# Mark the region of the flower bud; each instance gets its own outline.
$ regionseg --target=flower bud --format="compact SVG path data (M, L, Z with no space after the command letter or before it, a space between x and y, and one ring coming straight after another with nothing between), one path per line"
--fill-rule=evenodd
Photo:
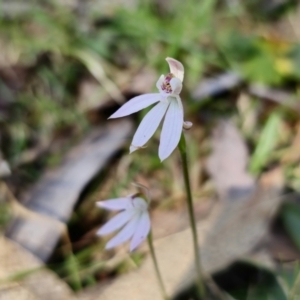
M184 120L183 127L185 130L189 130L193 125L193 123L189 121L185 121Z

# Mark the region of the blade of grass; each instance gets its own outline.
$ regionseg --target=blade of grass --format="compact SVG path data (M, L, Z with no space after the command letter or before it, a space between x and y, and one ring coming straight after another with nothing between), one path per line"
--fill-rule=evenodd
M279 137L278 133L280 129L281 123L281 115L277 112L273 112L269 117L259 137L258 142L255 149L250 161L250 171L254 174L258 174L266 165L270 160L272 151L274 150L278 142Z

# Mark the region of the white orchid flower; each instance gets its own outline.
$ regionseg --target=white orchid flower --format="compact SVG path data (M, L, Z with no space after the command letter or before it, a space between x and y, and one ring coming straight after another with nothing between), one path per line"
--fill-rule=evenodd
M178 61L169 57L165 59L169 63L170 73L165 76L161 75L156 84L156 86L160 93L151 93L135 97L126 103L113 114L110 118L117 118L126 116L141 110L155 103L160 102L148 112L140 124L134 136L130 149L130 153L144 146L153 135L157 129L164 116L165 116L160 138L159 153L159 157L161 161L167 158L174 150L178 144L180 139L184 121L183 118L183 108L180 96L179 95L182 89L182 83L184 76L184 66Z
M105 249L110 249L119 245L127 241L131 240L130 245L130 251L132 251L138 247L146 238L150 231L150 219L148 211L148 203L143 199L134 195L126 197L96 202L97 206L105 209L113 211L117 211L121 210L122 211L107 222L107 223L98 230L97 235L101 236L109 234L117 230L121 229L106 245Z

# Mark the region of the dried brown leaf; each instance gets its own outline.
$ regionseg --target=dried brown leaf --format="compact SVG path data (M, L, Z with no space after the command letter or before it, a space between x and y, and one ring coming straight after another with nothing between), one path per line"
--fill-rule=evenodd
M22 202L24 202L26 207L34 212L62 222L67 222L71 215L75 205L81 192L89 181L102 169L106 166L112 156L127 142L127 138L132 130L132 123L128 120L119 120L115 122L109 122L107 126L103 126L96 129L78 146L73 149L67 156L62 165L57 168L46 173L44 176ZM62 233L55 225L46 218L34 218L17 215L13 221L7 233L8 236L36 255L44 261L48 259L52 252Z
M0 269L0 299L11 300L55 300L57 299L72 300L76 299L69 287L52 272L43 268L43 263L31 254L15 243L2 236L0 238L0 258L1 262ZM7 280L14 277L17 277L15 279Z
M233 193L238 192L238 189L245 190L253 188L254 178L249 175L246 170L248 162L248 151L244 141L235 126L229 122L223 121L218 124L213 134L212 143L213 151L207 162L207 170L214 182L217 190L220 196L224 196L225 193Z

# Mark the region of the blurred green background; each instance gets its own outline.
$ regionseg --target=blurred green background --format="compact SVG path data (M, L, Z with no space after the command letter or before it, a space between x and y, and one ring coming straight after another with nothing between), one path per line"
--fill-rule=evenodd
M235 120L251 152L250 171L256 176L275 165L282 165L286 176L286 190L295 193L300 193L299 146L300 122L299 115L300 71L300 9L297 0L239 0L137 1L104 0L24 1L0 0L0 106L1 150L12 171L12 176L6 180L11 190L17 197L40 178L45 170L59 165L65 153L96 126L104 123L109 114L124 101L135 95L155 90L155 81L161 73L167 74L166 57L173 57L181 61L185 67L183 98L187 117L195 122L194 141L190 143L191 164L203 160L209 149L207 142L209 128L213 120L228 116ZM124 162L129 175L114 186L108 182L111 175L108 169L96 178L81 197L81 201L69 224L70 232L79 230L80 234L75 234L77 241L95 225L101 214L91 216L90 227L81 225L82 218L87 218L84 213L99 199L99 186L104 189L101 195L103 199L115 196L141 172L145 179L159 173L161 166L156 156L156 145L150 145L147 151L153 155L147 160L143 160L142 155L136 154L135 161ZM52 268L76 290L96 284L98 279L107 275L96 254L103 245L94 241L75 250L76 264L71 257L60 258L58 263L53 263ZM229 72L239 77L239 83L215 97L215 91L200 99L195 91L199 85L208 78L214 78ZM300 211L296 203L296 210L286 206L282 211L283 220L291 237L299 249L299 236L295 233L299 227ZM177 207L172 201L175 187L167 180L159 183L159 174L156 183L167 200L161 207ZM197 185L197 195L212 195L214 191L203 174ZM270 93L260 96L257 87L266 87ZM166 166L168 174L172 174L175 160ZM116 273L122 273L130 267L120 264ZM136 253L132 259L137 265L143 257ZM6 211L0 223L7 223ZM137 81L142 81L142 87L136 88Z

